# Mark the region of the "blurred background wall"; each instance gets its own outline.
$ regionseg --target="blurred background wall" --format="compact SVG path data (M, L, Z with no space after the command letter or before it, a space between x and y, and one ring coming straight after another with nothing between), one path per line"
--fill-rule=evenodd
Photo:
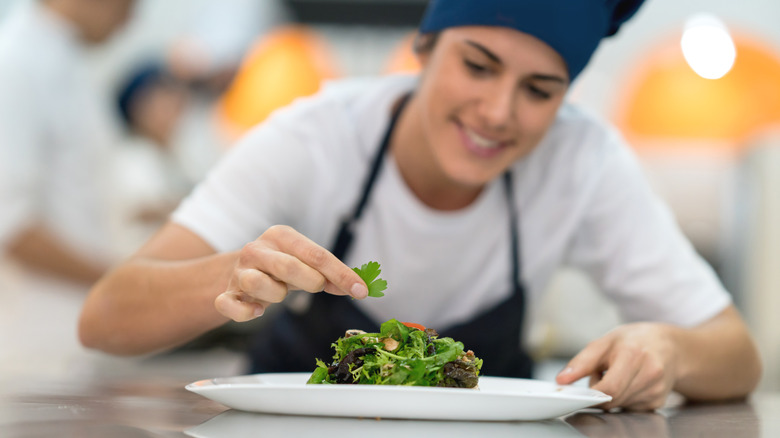
M603 42L590 65L573 86L569 97L619 126L639 154L657 191L670 203L685 233L721 276L754 331L766 363L765 388L780 389L780 321L774 316L780 309L780 143L780 3L776 0L650 0L616 37ZM109 45L94 52L94 71L109 101L136 68L152 61L165 63L184 77L206 73L174 130L173 158L161 159L148 148L134 148L127 161L139 163L119 171L122 199L118 223L135 231L122 233L119 252L131 252L160 222L128 220L135 215L128 207L179 199L244 130L296 96L313 93L324 79L415 69L407 47L425 0L140 0L133 23ZM575 271L563 270L556 278L546 301L534 304L531 343L539 358L565 358L620 320L618 315L598 294L588 280ZM708 13L720 19L734 39L737 51L733 69L719 80L698 77L684 60L679 42L688 19L697 13ZM172 161L183 176L177 186L164 180ZM0 19L17 3L31 0L1 0ZM138 136L127 135L128 143L138 142ZM159 200L161 190L171 195Z

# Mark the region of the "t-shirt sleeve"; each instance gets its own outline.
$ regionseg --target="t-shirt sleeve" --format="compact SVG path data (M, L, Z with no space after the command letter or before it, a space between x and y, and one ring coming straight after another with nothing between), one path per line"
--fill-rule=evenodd
M22 78L16 69L0 69L0 206L0 249L5 247L21 229L33 222L37 216L41 187L41 179L43 175L45 135L42 109L35 107L36 93L29 80Z
M690 327L705 321L721 311L731 302L731 298L709 265L698 255L677 224L670 210L651 189L636 158L615 132L606 136L609 143L599 164L590 170L594 179L581 225L575 235L569 256L571 264L585 269L607 295L613 299L622 315L628 321L660 321Z
M237 249L260 236L271 225L285 223L290 224L296 214L302 214L307 195L306 188L314 177L311 154L305 146L306 141L299 134L271 120L254 129L227 152L217 165L173 213L172 220L196 233L218 251L228 251Z
M256 239L271 225L287 224L297 228L301 219L309 216L308 211L312 185L316 184L320 169L327 166L327 153L321 148L323 132L318 126L327 125L328 113L322 109L327 102L311 99L283 110L252 130L227 152L217 165L173 213L172 220L196 233L217 251L230 251L235 250Z

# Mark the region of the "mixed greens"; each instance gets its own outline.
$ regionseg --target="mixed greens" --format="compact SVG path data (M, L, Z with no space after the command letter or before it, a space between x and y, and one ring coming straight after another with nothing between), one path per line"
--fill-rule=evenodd
M331 345L336 350L330 365L316 358L317 367L312 374L308 382L312 384L368 384L430 386L472 388L477 386L482 360L476 357L471 350L464 352L464 344L447 337L439 338L435 330L412 324L404 323L391 319L381 325L380 333L367 333L360 330L350 330Z

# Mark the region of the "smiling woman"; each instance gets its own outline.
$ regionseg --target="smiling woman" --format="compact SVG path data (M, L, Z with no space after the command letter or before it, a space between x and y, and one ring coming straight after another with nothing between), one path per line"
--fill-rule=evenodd
M427 205L444 210L455 210L470 204L485 184L500 175L511 163L528 154L541 139L553 121L567 89L568 77L565 63L558 53L536 37L503 27L455 27L436 38L435 50L421 52L420 57L423 69L420 85L397 131L399 140L393 154L410 189Z
M613 128L564 100L569 85L584 68L602 38L613 34L637 10L642 0L432 0L422 21L417 48L421 73L347 80L326 85L319 93L274 113L246 135L172 216L172 220L133 257L99 282L87 301L80 324L83 343L119 354L142 353L174 346L230 319L242 322L263 315L268 307L283 303L257 337L251 354L253 372L313 371L313 357L329 357L329 345L349 328L379 333L379 321L415 321L478 351L484 375L531 377L533 362L524 350L523 319L527 304L536 302L554 270L564 262L584 268L618 306L627 322L580 352L557 378L562 385L593 375L593 387L613 397L603 408L655 409L672 389L701 400L745 396L755 385L761 372L751 338L717 277L685 240L672 217L651 191L634 156ZM379 261L389 288L382 298L367 300L367 284L349 267L365 260Z

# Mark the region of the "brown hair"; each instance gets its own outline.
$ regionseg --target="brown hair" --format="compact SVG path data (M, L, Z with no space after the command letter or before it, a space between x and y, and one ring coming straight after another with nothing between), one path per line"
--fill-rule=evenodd
M428 33L418 34L414 39L412 47L414 52L417 54L426 54L431 52L435 46L439 36L441 32L434 32Z

